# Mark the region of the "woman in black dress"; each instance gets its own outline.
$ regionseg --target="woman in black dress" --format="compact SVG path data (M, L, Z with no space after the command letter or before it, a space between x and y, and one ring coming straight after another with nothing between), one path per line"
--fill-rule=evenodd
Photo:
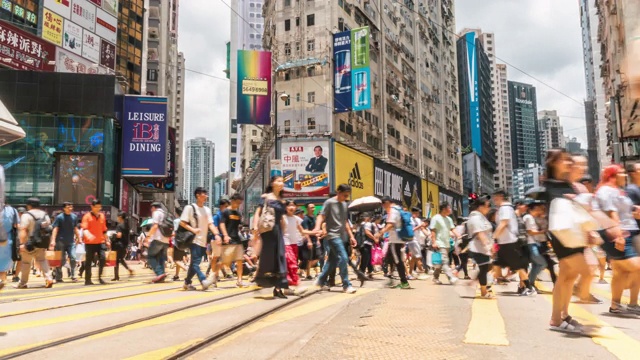
M130 269L126 263L125 258L128 245L129 241L129 229L127 223L127 214L123 212L120 212L117 219L118 223L114 237L111 244L112 250L117 252L117 260L114 269L114 278L110 281L119 281L119 265L122 264L124 268L128 270L131 276L133 276L133 270Z
M285 211L285 207L281 197L281 193L284 187L283 177L279 176L275 176L270 179L270 182L262 197L254 216L254 222L252 230L254 235L254 239L261 239L261 248L257 274L255 278L256 284L264 288L274 287L273 293L274 297L287 299L282 290L288 288L285 248L282 230L282 221ZM258 230L259 219L265 203L269 207L274 209L275 215L275 224L271 230L260 234Z

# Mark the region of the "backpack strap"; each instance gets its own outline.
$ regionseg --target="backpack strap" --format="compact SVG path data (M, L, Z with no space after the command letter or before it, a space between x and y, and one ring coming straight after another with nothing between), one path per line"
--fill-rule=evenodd
M198 220L198 218L196 208L194 204L190 204L193 209L193 216L196 224L196 228L199 227Z

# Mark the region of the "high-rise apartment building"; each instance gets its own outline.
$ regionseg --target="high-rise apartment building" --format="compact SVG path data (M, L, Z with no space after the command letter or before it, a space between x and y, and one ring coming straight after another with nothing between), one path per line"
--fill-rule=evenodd
M511 189L513 185L513 174L511 146L511 127L509 111L508 90L507 68L506 64L496 64L493 75L494 83L492 87L494 110L494 133L496 137L496 147L497 169L494 179L495 189ZM495 57L490 56L490 59Z
M430 0L419 4L386 0L324 2L283 0L265 2L264 47L272 52L275 69L275 91L290 94L290 100L278 105L279 134L288 137L304 135L314 137L330 136L342 144L438 185L441 190L462 194L459 111L458 106L454 5L452 0ZM370 69L371 109L367 110L334 114L333 53L333 34L365 26L370 28Z
M541 164L540 148L538 137L537 104L536 97L536 90L533 85L510 81L508 83L509 106L511 133L511 139L512 163L513 169L524 169L528 168L529 164Z
M607 124L607 109L605 105L606 101L601 72L602 60L601 47L598 41L599 18L596 2L589 0L579 0L582 34L583 56L587 97L585 104L585 117L587 121L587 132L590 172L598 174L600 168L610 163L612 153L610 141L611 132Z
M189 200L190 203L195 203L195 198L193 192L198 187L203 187L208 190L210 197L206 205L211 207L214 193L215 175L215 170L214 166L215 160L215 143L200 137L199 138L191 139L186 142L186 151L184 191L184 198Z
M595 2L598 19L597 29L601 64L600 73L603 83L604 99L611 102L605 114L611 127L614 161L618 162L622 160L623 150L620 145L620 138L640 137L640 125L638 119L640 112L640 66L638 60L640 56L640 44L638 40L638 19L640 19L640 2L633 0L609 0ZM616 131L619 127L621 132Z
M540 177L544 171L544 166L537 164L530 164L524 168L518 168L513 170L513 185L511 189L511 195L513 200L522 200L526 199L525 195L528 190L540 186Z
M542 110L537 113L538 123L538 131L540 151L540 164L544 161L547 151L554 148L564 148L565 144L564 137L563 128L556 110Z
M461 144L464 150L463 169L463 180L465 193L475 192L480 193L494 193L494 175L496 171L496 150L494 130L492 95L492 87L493 83L490 60L484 49L482 37L487 37L479 30L463 30L457 42L458 76L461 135Z

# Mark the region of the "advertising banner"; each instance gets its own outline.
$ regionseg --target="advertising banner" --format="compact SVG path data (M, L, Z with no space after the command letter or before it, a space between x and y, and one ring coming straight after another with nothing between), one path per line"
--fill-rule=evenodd
M330 175L331 167L328 160L330 157L330 150L329 141L325 140L319 140L317 141L282 141L280 146L282 172L285 184L282 196L285 198L308 198L327 197L330 191Z
M96 25L96 6L90 3L86 0L73 0L72 7L71 16L71 20L77 24L90 31L95 33Z
M54 203L59 204L68 201L74 204L90 204L95 199L101 199L102 169L102 154L94 153L77 153L55 152L55 180Z
M64 23L63 44L63 48L68 50L74 53L74 54L81 55L82 51L82 28L76 24L70 21L65 21Z
M430 218L439 212L439 190L438 185L432 183L422 179L423 189L423 200L424 204L423 216Z
M371 108L371 99L369 57L369 39L370 31L368 26L351 30L351 59L352 63L351 67L352 101L352 107L353 111L367 110Z
M97 6L100 7L102 6L102 0L88 0Z
M231 160L230 165L230 173L235 173L236 169L237 158L235 157L231 157L230 160Z
M271 125L271 119L270 115L271 109L271 52L259 51L238 50L237 61L237 124L246 124Z
M374 159L374 195L378 197L388 196L394 201L400 204L404 207L408 209L415 207L422 208L422 182L420 178L414 175L410 174L391 165L385 163L378 159Z
M281 160L275 159L271 159L270 162L270 178L274 177L275 176L282 176L282 164Z
M132 177L163 177L167 176L166 160L167 156L167 98L160 97L124 96L123 111L121 122L122 128L123 147L122 152L122 175Z
M333 35L334 78L334 112L337 113L350 111L352 107L351 57L351 31L345 31Z
M96 21L95 29L95 33L99 36L113 44L117 43L117 18L108 14L108 13L97 8L95 23Z
M361 197L374 195L374 166L373 158L358 151L336 142L334 149L334 158L341 160L335 162L335 177L336 187L344 183L349 184L352 188L352 199L356 199Z
M43 11L43 21L42 38L58 46L62 46L63 32L63 18L48 9L44 8Z
M176 147L176 132L175 128L169 127L168 130L168 134L166 166L167 175L168 176L136 184L137 187L145 187L145 188L161 190L163 192L175 192L175 179L176 161L175 157Z
M439 189L439 202L441 205L444 201L450 204L453 212L452 216L455 218L462 215L462 199L461 195L452 192L445 189Z
M99 64L100 60L100 41L99 37L92 33L84 29L83 35L82 50L82 56L96 64Z
M55 46L22 30L3 21L0 21L0 53L3 58L11 59L10 63L3 60L2 65L14 69L25 70L54 71L56 66L48 65L48 61L55 60Z
M114 16L118 16L118 0L101 0L102 4L102 9Z
M66 19L70 19L71 9L71 0L44 0L44 7L47 8Z
M469 92L470 118L471 144L472 149L480 156L482 156L482 149L480 123L478 91L478 68L476 56L476 36L475 32L470 32L465 35L465 39L467 47L467 68Z
M129 183L125 180L121 178L120 181L121 181L121 185L120 192L121 190L120 203L120 210L126 213L128 213L131 208L129 203L131 198L129 193L130 189Z
M61 48L56 48L56 72L91 74L108 74L109 72L107 69L101 66L97 66L91 62L83 58Z
M112 70L115 70L115 51L116 53L115 45L101 39L100 50L100 65L104 66Z

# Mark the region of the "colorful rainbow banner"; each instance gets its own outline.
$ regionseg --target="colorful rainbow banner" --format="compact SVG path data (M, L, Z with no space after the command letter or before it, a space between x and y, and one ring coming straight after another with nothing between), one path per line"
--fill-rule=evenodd
M261 51L238 50L237 61L237 124L246 124L271 125L271 83L272 79L271 52Z

